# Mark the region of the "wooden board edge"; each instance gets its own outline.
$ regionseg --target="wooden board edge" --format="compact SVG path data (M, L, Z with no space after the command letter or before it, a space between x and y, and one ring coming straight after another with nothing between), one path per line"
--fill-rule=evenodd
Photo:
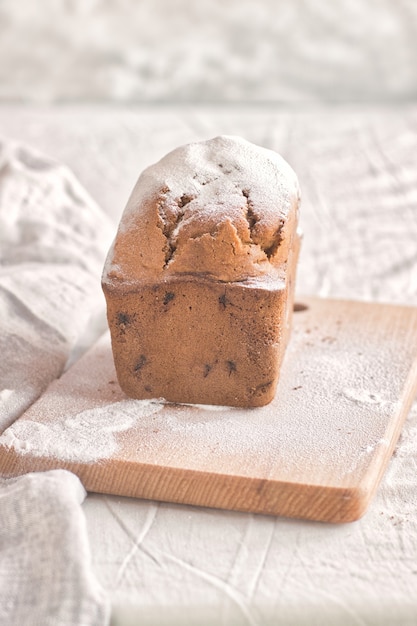
M391 428L386 434L385 438L389 441L388 447L384 450L381 449L380 455L374 457L372 464L363 478L362 484L365 490L370 493L371 501L380 485L397 445L405 422L410 412L414 400L417 399L417 352L414 363L408 375L400 398L398 402L400 408L398 413L393 418L390 423Z
M91 492L196 506L258 514L295 518L318 522L343 523L357 521L366 511L373 494L371 490L361 487L329 487L313 484L309 485L236 475L231 475L172 467L156 467L150 464L140 464L130 461L123 462L123 473L116 467L117 463L110 459L87 464L64 462L53 458L21 456L11 449L0 446L0 472L3 477L15 477L30 472L41 472L57 469L68 470L78 476L87 491Z

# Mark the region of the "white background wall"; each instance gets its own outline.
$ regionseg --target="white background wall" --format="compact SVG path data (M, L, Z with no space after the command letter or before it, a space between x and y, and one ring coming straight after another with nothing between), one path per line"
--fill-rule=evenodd
M118 102L259 102L304 103L331 101L408 101L417 97L417 2L412 0L63 0L0 0L0 101L23 102L113 101Z

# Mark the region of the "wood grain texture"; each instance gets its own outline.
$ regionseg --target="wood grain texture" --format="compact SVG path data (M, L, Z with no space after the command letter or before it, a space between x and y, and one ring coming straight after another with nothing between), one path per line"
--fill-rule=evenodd
M293 336L285 361L276 397L270 405L252 410L157 403L151 412L143 412L141 403L127 400L116 383L109 339L105 337L67 373L0 438L0 472L11 475L59 467L74 471L90 491L333 522L358 520L368 506L390 457L417 388L417 308L309 298L296 307ZM102 448L97 440L98 457L86 460L82 439L87 433L80 428L79 438L68 437L68 426L82 414L97 409L102 420L99 428L115 438L115 448L100 455ZM132 417L125 425L116 424L112 433L112 406Z

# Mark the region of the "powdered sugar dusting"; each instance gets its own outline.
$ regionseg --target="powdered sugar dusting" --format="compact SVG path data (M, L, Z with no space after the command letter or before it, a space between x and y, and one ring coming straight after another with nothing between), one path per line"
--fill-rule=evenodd
M105 411L99 407L83 411L73 416L49 423L43 423L30 420L19 420L8 429L0 439L0 443L23 454L30 454L36 457L51 457L73 462L88 463L111 457L116 451L118 447L115 434L128 430L137 420L148 418L162 409L163 405L157 402L145 401L124 400L107 406Z
M378 404L382 404L383 400L377 392L372 393L366 390L362 389L348 389L343 389L342 393L346 398L357 404L369 404L373 405Z
M202 274L218 280L233 282L272 275L277 279L291 247L298 220L299 188L295 173L282 157L273 151L255 145L239 137L221 136L209 140L181 146L144 171L139 178L123 214L115 244L110 250L103 274L103 284L115 284L119 281L146 280L161 274L165 276L192 274ZM144 254L143 247L153 252Z

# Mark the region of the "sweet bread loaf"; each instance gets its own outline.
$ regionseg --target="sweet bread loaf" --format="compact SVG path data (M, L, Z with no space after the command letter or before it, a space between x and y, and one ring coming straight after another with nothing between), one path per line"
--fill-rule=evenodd
M274 397L281 364L290 331L295 273L299 247L298 221L299 189L295 173L279 155L237 137L223 136L178 148L142 173L130 197L104 268L102 284L106 298L113 353L119 382L125 393L134 398L162 397L173 402L211 404L252 407L266 404Z

